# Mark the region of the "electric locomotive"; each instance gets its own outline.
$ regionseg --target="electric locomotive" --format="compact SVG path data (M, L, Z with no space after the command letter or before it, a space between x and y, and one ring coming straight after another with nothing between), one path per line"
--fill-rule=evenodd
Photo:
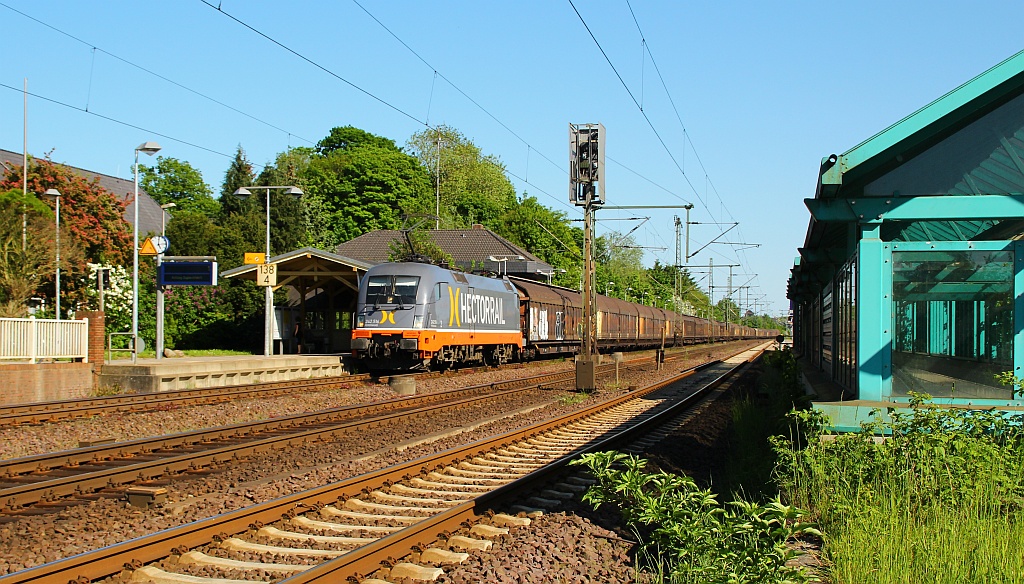
M441 369L464 363L502 364L519 358L525 343L520 326L520 299L518 291L506 278L494 279L421 263L386 263L371 267L360 283L355 327L352 333L352 352L369 368L375 370L404 370Z

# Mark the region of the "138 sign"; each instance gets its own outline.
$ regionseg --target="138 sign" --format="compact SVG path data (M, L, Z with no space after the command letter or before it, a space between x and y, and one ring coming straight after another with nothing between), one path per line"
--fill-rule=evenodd
M259 286L277 286L277 264L259 264L257 267L257 275L256 284Z

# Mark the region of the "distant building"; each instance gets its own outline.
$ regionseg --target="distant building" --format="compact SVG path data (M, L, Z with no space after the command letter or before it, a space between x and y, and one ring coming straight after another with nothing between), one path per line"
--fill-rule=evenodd
M115 177L90 171L65 164L54 162L89 180L98 179L98 184L104 189L110 192L127 204L123 217L131 226L134 222L134 181ZM171 218L170 214L160 208L160 204L147 194L140 187L139 194L139 231L141 236L150 233L159 233L162 225L162 215L165 215L164 220L169 222ZM0 166L6 171L21 167L23 162L23 154L16 152L0 149Z
M555 269L527 251L480 225L474 225L472 229L422 231L435 244L454 259L454 267L471 272L484 271L539 280L549 280ZM335 250L336 254L374 264L387 262L393 246L404 242L404 232L393 230L382 230L368 233L341 244Z

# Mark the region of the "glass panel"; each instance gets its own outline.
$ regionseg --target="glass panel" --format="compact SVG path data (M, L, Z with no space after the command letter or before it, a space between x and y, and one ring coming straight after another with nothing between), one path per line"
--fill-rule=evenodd
M893 325L892 348L893 395L906 395L911 391L927 393L939 397L1008 399L1011 391L994 380L995 374L1013 369L1013 251L916 251L904 252L894 251L892 255L893 275Z
M898 196L954 194L1012 194L1024 192L1024 176L1016 162L1024 150L1024 94L1018 96L867 185L864 190L866 196Z
M394 290L396 298L395 302L397 302L408 305L415 304L417 289L420 278L417 276L395 276L395 286Z
M371 276L368 280L367 285L366 304L379 304L387 302L387 297L391 289L392 276Z

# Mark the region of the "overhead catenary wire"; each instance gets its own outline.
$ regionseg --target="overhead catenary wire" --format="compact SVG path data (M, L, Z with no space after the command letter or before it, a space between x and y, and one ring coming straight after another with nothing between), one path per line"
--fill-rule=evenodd
M95 61L95 53L99 52L193 94L262 124L273 129L297 138L309 144L315 143L294 133L201 92L169 78L143 66L108 51L53 25L12 7L4 2L0 2L1 6L26 18L90 48L93 54L93 65ZM90 81L88 95L91 95L92 74L90 71ZM85 111L89 112L89 103L87 98Z
M219 155L229 159L233 159L235 155L222 152L179 138L147 128L92 111L89 111L82 107L72 105L53 98L30 92L25 93L34 98L67 108L127 127L138 130L181 144L188 146L213 154ZM24 90L0 83L1 87L20 93ZM263 168L265 166L260 164L250 163L255 167Z

